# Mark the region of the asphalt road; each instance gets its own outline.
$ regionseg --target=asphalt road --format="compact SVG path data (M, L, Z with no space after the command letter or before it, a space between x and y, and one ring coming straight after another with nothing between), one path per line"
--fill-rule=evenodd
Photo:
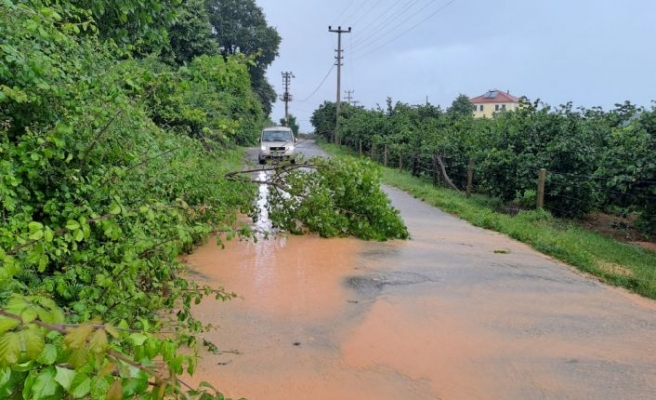
M195 381L208 380L230 395L259 399L541 399L656 399L656 303L605 285L500 234L475 227L392 188L384 188L411 231L412 240L377 243L346 239L321 239L314 236L278 237L267 241L229 243L225 251L213 244L205 245L187 259L191 269L205 283L224 286L241 297L224 305L205 300L194 312L202 320L219 327L206 336L223 350L216 354L204 353ZM307 155L318 155L322 152L310 141L298 145Z

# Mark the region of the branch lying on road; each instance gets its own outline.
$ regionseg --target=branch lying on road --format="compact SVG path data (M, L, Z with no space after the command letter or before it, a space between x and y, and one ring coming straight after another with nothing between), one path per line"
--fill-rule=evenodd
M235 176L252 173L256 172L269 171L277 172L278 174L287 172L298 169L305 168L316 168L316 166L312 164L307 163L300 164L286 164L265 168L252 169L228 172L223 176L227 179L232 180Z
M223 176L229 180L235 180L237 176L256 172L267 171L271 171L275 173L271 180L250 179L251 183L270 186L291 196L295 196L306 200L309 196L304 193L292 193L289 187L285 185L283 180L281 178L282 175L302 168L308 168L317 169L316 165L306 162L302 164L283 164L266 168L252 169L228 172ZM363 217L363 215L337 206L335 209L346 214Z

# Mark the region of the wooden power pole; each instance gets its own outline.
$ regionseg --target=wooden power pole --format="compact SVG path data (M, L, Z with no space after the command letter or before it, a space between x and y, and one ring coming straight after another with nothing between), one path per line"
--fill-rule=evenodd
M289 110L288 105L292 100L292 96L289 92L290 82L291 82L291 78L295 78L292 72L282 72L283 81L283 85L285 90L284 94L279 97L285 104L285 126L289 126Z
M329 32L338 34L338 47L336 51L337 55L336 57L337 73L336 117L335 132L334 130L333 139L334 143L339 144L340 140L339 135L339 124L340 104L341 82L341 68L343 65L342 61L343 59L343 52L341 42L341 37L343 33L351 33L351 26L346 30L342 30L340 25L335 31L330 25L329 27Z
M353 90L345 90L345 97L346 101L348 104L352 104L353 96L353 95L355 91Z

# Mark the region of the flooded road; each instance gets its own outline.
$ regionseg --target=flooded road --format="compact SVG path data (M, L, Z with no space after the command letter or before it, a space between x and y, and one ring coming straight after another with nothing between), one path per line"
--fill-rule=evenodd
M207 299L194 309L194 315L217 328L204 336L220 348L216 354L204 351L193 382L209 381L227 395L258 400L299 399L656 399L656 303L600 284L504 236L470 226L395 189L386 189L395 206L400 209L413 240L378 243L346 239L323 239L313 236L288 236L255 243L232 241L222 250L211 242L186 259L190 268L202 282L236 292L239 297L225 304Z

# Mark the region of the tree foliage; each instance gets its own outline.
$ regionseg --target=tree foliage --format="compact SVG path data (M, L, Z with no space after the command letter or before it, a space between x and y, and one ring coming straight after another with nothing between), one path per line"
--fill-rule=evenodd
M292 130L292 131L296 137L297 136L300 128L297 122L297 120L295 116L289 113L288 117L289 121L288 125ZM284 117L279 120L281 126L287 126L287 122Z
M175 18L177 8L183 0L115 0L110 2L99 0L24 0L15 2L33 5L37 9L42 6L52 9L56 8L61 19L71 24L70 28L77 33L84 31L91 25L96 29L101 39L112 42L120 48L130 52L138 52L162 49L167 43L167 30Z
M266 115L270 114L272 106L276 99L275 91L266 79L266 70L278 55L278 49L281 39L275 28L268 26L265 16L261 8L257 6L254 0L206 0L206 5L213 30L214 37L219 44L220 50L223 55L245 54L254 57L254 63L249 70L253 88L261 100Z
M475 106L472 104L467 96L461 93L452 103L450 107L447 109L447 113L457 119L460 118L469 118L475 110Z
M336 121L335 117L336 109L335 103L326 101L313 112L310 120L314 128L315 133L326 140L331 141L334 130L335 129Z
M132 89L133 95L149 94L145 99L150 118L161 127L200 140L208 149L214 145L227 146L232 144L243 145L254 145L259 137L259 132L267 122L257 97L252 91L246 65L249 61L245 56L238 55L225 59L220 56L201 55L197 57L186 66L181 68L171 67L160 62L154 57L123 63L122 70L133 75L132 82L136 85Z
M210 56L219 54L219 49L218 44L212 36L212 28L209 22L209 17L205 5L205 0L186 0L180 7L174 20L168 29L169 45L163 49L163 58L172 63L182 64L191 62L196 56L206 55Z
M497 197L507 202L517 202L524 205L535 203L538 170L545 167L548 171L545 199L546 208L554 214L571 217L581 217L594 210L638 212L644 232L656 233L655 213L656 196L656 163L653 159L656 142L656 107L642 109L629 103L619 104L612 110L574 108L570 103L555 108L536 101L525 100L518 110L497 113L493 119L475 119L468 99L461 94L446 111L428 104L413 106L388 99L387 107L368 110L346 106L341 116L340 132L343 143L382 162L385 148L388 164L406 169L418 176L431 176L436 182L443 180L437 159L441 160L451 181L461 188L467 185L467 166L470 159L475 160L475 186L477 191ZM311 119L316 133L329 139L334 126L334 104L326 102L315 111Z

